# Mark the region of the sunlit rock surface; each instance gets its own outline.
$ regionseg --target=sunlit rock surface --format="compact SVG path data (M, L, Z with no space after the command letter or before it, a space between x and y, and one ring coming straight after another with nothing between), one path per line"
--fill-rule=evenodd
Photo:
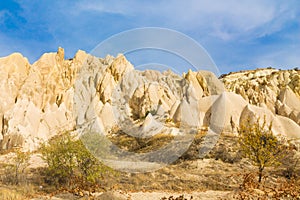
M291 137L299 137L300 131L300 72L296 70L289 70L263 69L233 73L222 76L219 80L212 72L202 71L194 72L190 70L185 74L179 75L169 71L162 72L151 70L139 71L121 54L116 57L108 56L104 58L94 57L80 50L76 54L73 59L64 59L64 49L60 48L56 53L46 53L32 65L19 52L0 59L0 87L1 91L0 100L0 149L9 149L17 147L32 151L38 148L40 144L48 140L56 134L69 130L80 130L97 132L104 135L112 133L116 129L122 129L140 137L150 137L159 133L163 133L175 135L184 134L187 128L199 130L205 127L217 127L224 132L236 134L239 124L246 118L266 117L267 121L273 123L274 133Z

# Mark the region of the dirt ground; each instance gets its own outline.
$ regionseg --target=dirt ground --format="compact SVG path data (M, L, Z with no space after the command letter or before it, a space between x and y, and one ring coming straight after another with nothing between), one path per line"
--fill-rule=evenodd
M31 155L24 179L24 182L18 185L9 184L5 178L9 177L7 173L7 168L10 163L13 164L14 153L8 153L0 155L0 173L1 177L0 194L0 199L33 199L37 200L50 199L56 200L63 199L117 199L121 200L125 199L140 200L168 199L172 200L209 199L232 199L234 194L241 189L241 187L245 181L245 174L256 173L256 168L246 159L242 158L239 152L236 148L236 142L234 138L225 136L221 138L217 145L214 148L204 159L197 158L197 143L192 145L189 151L179 160L175 163L153 172L143 173L129 173L121 172L113 176L107 175L101 183L98 190L90 193L82 191L76 194L61 190L61 192L43 182L43 179L39 176L39 172L46 166L38 153ZM283 173L284 167L279 168L268 168L265 172L265 178L266 182L274 183L280 179L285 179ZM252 190L258 193L263 193L263 191L257 190ZM254 179L258 178L254 175Z

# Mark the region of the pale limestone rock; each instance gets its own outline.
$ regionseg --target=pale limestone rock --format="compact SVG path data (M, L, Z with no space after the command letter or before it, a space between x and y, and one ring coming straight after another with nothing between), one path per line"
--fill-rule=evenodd
M209 71L203 71L203 70L198 72L199 76L201 75L205 80L205 82L203 82L203 86L204 84L206 88L207 86L210 95L215 95L220 94L225 91L225 88L223 84L215 75L215 74ZM206 91L207 91L207 89L203 90ZM199 78L198 81L200 81Z
M3 130L3 125L4 127L3 121L4 123L4 117L2 113L0 113L0 141L3 140L3 134L2 136Z
M82 78L77 81L76 81L74 86L75 88L74 95L73 99L74 97L73 111L75 115L76 123L79 126L83 125L86 121L90 121L94 118L93 114L92 116L87 116L86 113L92 101L93 97L94 96L96 95L95 92L90 88L94 86L92 85L91 87L85 77Z
M149 113L146 117L141 128L140 137L148 137L155 136L157 134L161 133L164 127L163 124L155 120L151 113Z
M156 115L161 116L165 116L163 115L167 116L168 111L165 111L162 104L159 103L156 110Z
M0 113L3 113L7 111L12 107L14 106L19 95L19 91L22 86L22 85L26 79L30 69L30 65L27 59L20 54L18 53L14 53L6 57L0 58L0 88L1 92L0 99L1 104L0 109Z
M137 90L137 88L143 85L147 82L147 79L143 76L142 76L140 72L135 71L131 71L130 73L125 74L121 81L120 82L120 90L129 98L131 98L136 90Z
M109 73L106 73L101 83L101 86L99 90L100 96L100 98L103 103L107 102L111 102L111 98L114 88L115 90L116 83L115 79L113 75Z
M100 116L99 116L102 121L103 125L106 130L109 130L117 124L115 120L115 118L112 106L107 102L108 103L105 103L101 111Z
M176 100L173 105L172 105L170 110L169 113L170 118L173 118L175 113L177 109L180 104L180 101L178 100Z
M154 82L159 80L162 76L161 72L153 70L146 70L141 73L143 77L144 77L149 81Z
M75 61L80 63L81 65L85 63L87 60L89 55L84 51L80 50L78 50L74 57L74 59Z
M120 54L113 60L112 64L107 68L107 69L114 78L114 79L117 83L124 75L125 74L133 70L134 69L131 63L127 61L124 55Z
M295 110L291 112L290 113L288 116L285 117L289 117L291 120L295 121L300 127L300 112ZM283 116L285 116L284 114Z
M200 119L201 114L198 110L198 102L196 101L187 102L184 98L179 105L173 117L174 122L180 122L180 125L184 127L188 126L195 127L200 127L202 126L202 122L201 117Z
M251 123L256 122L257 119L261 120L260 121L261 126L265 118L267 123L266 127L268 127L272 122L272 130L275 135L288 135L288 133L283 129L281 124L276 115L273 114L270 110L256 106L250 105L248 104L244 109L241 114L240 121L239 119L239 124L244 123L246 123L247 119L251 119L250 120Z
M293 110L300 111L300 98L296 96L296 94L289 88L291 87L287 87L281 91L279 95L279 100L284 104Z
M189 81L190 85L189 85L190 90L193 90L189 93L192 95L194 95L194 98L198 100L204 96L204 92L202 86L203 85L205 84L206 86L206 83L205 79L200 75L199 74L199 79L203 81L203 82L205 81L205 83L201 84L200 83L202 82L198 81L197 76L198 75L197 72L193 72L190 70L189 70L185 78Z
M292 112L292 109L285 104L281 104L283 105L279 107L278 111L277 111L279 115L285 116L289 116Z
M296 138L300 122L299 97L300 80L299 71L294 70L280 71L272 69L267 69L232 73L221 78L227 89L236 93L225 92L225 88L213 73L204 71L194 72L190 71L182 77L169 70L162 73L154 70L136 71L123 55L119 55L115 58L108 55L103 59L92 56L83 51L78 51L73 59L64 60L64 49L59 48L57 52L45 54L31 66L21 54L13 54L4 58L0 58L0 88L2 92L0 96L0 133L1 149L7 149L22 145L25 150L34 150L38 148L40 143L45 141L62 131L77 129L105 134L115 127L128 122L127 126L134 126L141 136L146 137L162 132L174 135L181 134L178 128L168 126L177 125L198 128L206 126L229 132L235 132L240 122L248 116L252 118L267 116L267 122L273 121L273 129L276 134L281 134ZM165 124L166 119L173 119L175 123ZM248 103L261 106L257 107L247 104ZM286 117L274 115L280 114Z
M14 53L6 57L0 58L0 69L8 73L9 74L17 73L25 75L27 74L30 67L30 65L27 58L23 57L20 53Z
M286 136L291 139L292 138L299 138L300 136L300 126L297 124L292 120L286 117L280 116L275 117L277 118L281 126L281 134L285 136Z
M1 95L0 99L6 97L7 100L2 104L0 112L4 114L6 125L1 126L3 140L1 148L10 148L14 146L22 146L26 149L33 150L38 147L39 143L47 140L54 135L61 131L71 129L74 125L73 120L73 116L71 112L73 105L73 96L71 88L74 82L78 65L64 60L64 50L60 47L57 53L49 53L45 54L36 62L31 67L27 60L18 54L9 56L9 59L1 59L5 65L5 69L10 68L9 73L17 72L19 78L16 82L12 81L10 84L15 88L14 91L7 91L6 95ZM12 87L4 85L6 90ZM13 73L9 77L16 77ZM10 80L7 76L4 80ZM10 143L5 145L5 141ZM11 138L16 136L18 139ZM0 87L3 87L2 83Z
M2 149L10 149L18 147L22 147L24 144L24 137L22 135L13 133L7 136L4 136L2 142L1 140Z
M228 92L224 92L220 95L216 95L208 96L203 98L198 101L198 110L200 118L202 121L202 125L207 127L211 125L215 127L217 130L221 130L225 132L232 132L236 134L237 129L239 125L239 119L241 114L247 103L242 97L236 94Z
M241 95L241 96L251 104L256 105L263 106L270 110L274 114L279 114L286 117L290 117L292 110L299 112L300 100L299 92L300 80L300 72L296 70L287 70L265 69L258 69L256 70L231 73L227 75L222 75L221 79L224 83L227 89ZM299 118L293 113L292 118L295 122L299 122Z
M171 91L167 88L163 87L157 83L153 82L155 83L151 83L143 85L142 85L136 89L129 102L129 104L131 108L133 117L136 118L141 118L145 116L146 116L147 112L157 112L157 110L160 104L162 110L163 109L165 112L169 112L172 106L175 102L176 98Z
M97 116L94 123L91 125L90 130L92 132L97 133L101 135L105 135L107 133L104 126L101 118Z
M300 94L300 73L295 71L294 70L291 76L291 82L289 84L290 88L292 88L292 89L295 93L296 94L297 94L299 98Z
M55 103L58 105L64 101L64 94L67 89L71 88L74 83L76 73L78 66L70 64L70 61L64 61L64 50L60 47L57 53L47 53L43 55L40 59L33 64L30 70L28 77L25 82L21 89L20 94L21 97L29 98L33 101L35 105L42 109L44 108L47 103L51 104Z
M245 107L246 107L247 103L242 97L234 93L228 92L224 92L216 101L213 106L217 106L215 104L219 104L217 109L215 110L216 114L218 117L216 121L216 123L224 123L223 126L223 131L226 132L230 132L237 133L237 129L239 125L239 120L242 112Z
M8 126L4 134L3 135L3 141L6 141L10 143L5 148L17 147L21 147L23 146L25 141L24 140L30 137L39 137L38 132L40 122L41 118L41 113L39 109L35 107L33 103L26 100L22 101L23 100L19 100L14 108L5 114L5 117L8 122ZM24 146L24 148L31 150L29 146Z

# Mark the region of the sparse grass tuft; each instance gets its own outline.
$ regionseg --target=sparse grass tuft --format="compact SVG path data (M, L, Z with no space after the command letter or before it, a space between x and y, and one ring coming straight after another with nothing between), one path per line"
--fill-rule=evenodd
M3 200L22 200L27 199L24 196L15 190L6 189L4 188L0 188L0 199Z
M26 200L32 198L36 192L35 189L34 185L30 184L20 184L22 185L14 186L10 186L0 187L0 199L3 200Z
M136 138L129 135L121 131L119 131L112 136L111 134L109 137L110 141L120 148L127 151L140 153L144 153L153 151L157 150L162 147L171 142L174 138L174 136L167 134L161 133L149 138Z

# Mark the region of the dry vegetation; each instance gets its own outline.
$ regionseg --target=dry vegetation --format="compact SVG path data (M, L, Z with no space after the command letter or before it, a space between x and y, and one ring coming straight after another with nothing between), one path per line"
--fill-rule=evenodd
M122 149L127 151L140 153L144 153L154 151L162 147L167 144L174 139L174 136L173 136L169 134L163 134L163 133L155 135L154 137L144 138L136 138L118 130L118 131L113 134L108 136L111 142L113 143Z
M29 199L34 197L54 195L58 197L63 194L68 196L69 199L77 199L81 197L90 197L95 192L118 190L124 191L125 193L138 192L142 191L147 192L156 192L161 191L180 194L171 196L159 197L162 199L182 199L187 198L183 194L189 194L192 192L202 192L210 190L217 191L228 191L230 195L224 196L224 199L299 199L300 195L300 163L298 162L299 150L295 145L290 148L286 157L282 159L282 166L266 168L261 184L258 183L256 167L252 165L249 159L242 157L242 153L239 147L238 137L226 135L221 135L217 144L207 156L203 159L198 159L198 150L206 132L199 132L189 150L176 162L155 172L141 173L120 173L116 176L109 173L103 175L101 180L92 191L81 190L76 188L69 189L65 187L56 188L46 180L45 168L34 168L26 167L20 176L18 186L13 178L7 179L8 174L7 170L15 169L16 159L13 159L8 163L1 165L1 176L0 199L8 200L11 199ZM137 152L146 152L160 147L172 140L173 138L167 135L160 135L140 141L121 133L119 136L111 140L120 147L129 150ZM193 199L200 199L195 194Z

